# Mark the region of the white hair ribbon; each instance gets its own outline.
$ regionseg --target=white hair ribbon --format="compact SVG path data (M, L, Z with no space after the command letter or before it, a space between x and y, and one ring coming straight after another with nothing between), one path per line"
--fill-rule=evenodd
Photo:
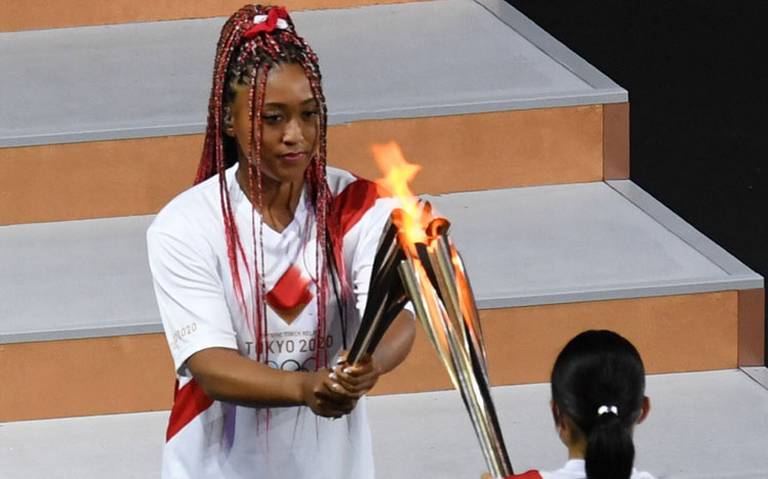
M611 413L617 416L618 416L618 407L614 405L602 405L598 408L597 412L598 416L602 416L602 415L607 413Z

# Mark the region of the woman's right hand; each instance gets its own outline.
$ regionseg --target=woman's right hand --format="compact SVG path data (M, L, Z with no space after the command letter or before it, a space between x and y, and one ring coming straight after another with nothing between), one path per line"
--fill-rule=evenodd
M332 379L330 375L331 371L326 368L316 371L307 373L304 379L302 391L303 401L306 406L310 407L315 414L325 417L337 418L350 413L354 408L357 402L357 395L347 390L340 384Z

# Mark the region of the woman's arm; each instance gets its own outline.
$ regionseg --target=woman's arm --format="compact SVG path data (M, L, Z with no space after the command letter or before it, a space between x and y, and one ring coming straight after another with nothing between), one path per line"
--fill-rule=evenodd
M395 319L383 337L373 355L373 362L380 374L388 373L404 361L412 347L415 334L415 324L412 313L404 309Z
M212 399L230 402L255 407L275 407L305 405L311 408L318 415L328 417L339 417L350 412L354 408L358 395L348 391L329 377L330 370L326 369L313 372L291 372L274 369L241 356L236 350L223 348L208 348L194 354L185 362L193 375L208 397Z
M383 337L372 356L366 354L360 362L354 366L344 362L336 367L331 378L336 379L345 390L359 397L369 392L375 385L381 375L389 372L404 361L411 349L415 334L415 326L412 314L405 309L395 319Z
M269 407L299 405L309 406L317 415L339 417L354 408L356 397L328 378L329 370L310 373L288 372L273 369L240 355L237 350L236 333L232 325L221 279L216 273L215 253L207 250L200 251L201 245L188 239L199 233L183 231L174 223L172 233L165 232L161 220L147 232L149 262L152 271L155 290L164 327L170 340L169 344L176 368L187 367L209 398L256 407Z

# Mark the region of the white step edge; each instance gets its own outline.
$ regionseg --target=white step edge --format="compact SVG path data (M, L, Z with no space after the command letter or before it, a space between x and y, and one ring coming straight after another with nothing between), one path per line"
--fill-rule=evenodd
M484 309L763 288L763 278L712 242L631 182L589 183L530 187L428 196L438 212L452 221L451 234L465 260L479 308ZM146 259L145 232L154 216L141 216L0 227L0 319L0 344L18 342L149 333L162 331Z

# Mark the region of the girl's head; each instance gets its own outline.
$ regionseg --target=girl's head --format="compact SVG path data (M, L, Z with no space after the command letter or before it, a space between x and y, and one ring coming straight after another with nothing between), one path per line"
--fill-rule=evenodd
M604 330L598 331L593 330L581 333L572 339L559 354L554 366L551 379L553 415L562 440L570 448L572 457L583 454L588 479L629 479L634 459L633 426L645 419L649 409L649 399L644 395L645 383L644 367L638 352L630 342L616 333Z

